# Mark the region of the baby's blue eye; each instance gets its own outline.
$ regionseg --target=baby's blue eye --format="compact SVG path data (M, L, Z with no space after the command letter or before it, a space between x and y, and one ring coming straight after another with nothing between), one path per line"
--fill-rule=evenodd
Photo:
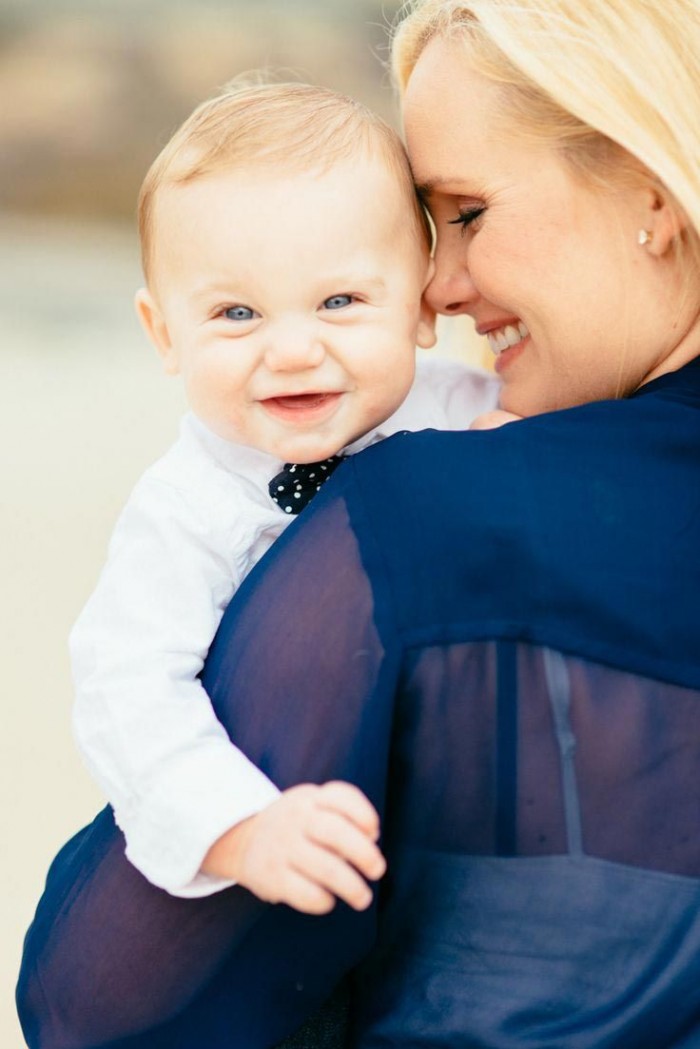
M352 295L335 295L323 301L323 306L325 309L334 310L341 309L351 304L353 300Z
M223 316L227 319L234 321L247 321L252 320L255 316L255 311L246 306L241 305L237 305L228 308L223 312Z

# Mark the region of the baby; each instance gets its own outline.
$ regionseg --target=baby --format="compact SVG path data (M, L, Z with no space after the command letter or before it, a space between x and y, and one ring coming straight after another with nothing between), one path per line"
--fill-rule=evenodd
M496 380L455 362L427 358L416 371L416 348L434 345L434 318L421 298L431 267L425 218L417 201L402 144L389 126L353 100L301 83L236 86L196 109L156 159L142 186L139 208L145 288L137 293L136 310L168 373L181 375L189 405L178 441L138 482L115 528L105 569L70 638L76 688L75 729L86 762L110 800L127 842L127 856L148 880L178 896L205 895L238 881L260 896L315 913L329 909L337 897L360 909L370 902L368 882L383 872L376 814L362 794L347 783L299 786L282 794L235 746L218 722L198 677L224 609L249 570L290 523L306 500L302 472L314 492L339 459L399 430L462 428L497 404Z

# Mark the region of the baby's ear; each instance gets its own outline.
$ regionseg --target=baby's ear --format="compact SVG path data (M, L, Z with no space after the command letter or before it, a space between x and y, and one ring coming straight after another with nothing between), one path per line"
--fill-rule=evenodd
M423 349L429 349L435 346L437 340L436 331L436 312L428 305L424 295L421 300L420 314L416 337L417 345Z
M173 375L178 373L180 369L178 355L172 344L164 317L157 303L147 288L141 288L135 295L135 306L137 315L146 334L155 347L163 362L166 373Z

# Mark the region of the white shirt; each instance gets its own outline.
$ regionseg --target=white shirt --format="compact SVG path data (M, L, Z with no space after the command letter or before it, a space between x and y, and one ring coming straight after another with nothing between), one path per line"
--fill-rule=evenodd
M117 821L126 836L126 856L149 881L178 896L201 896L232 884L198 871L208 848L228 829L276 799L278 789L236 748L217 719L198 678L222 614L246 574L294 518L283 513L269 498L268 483L284 464L266 453L221 439L190 413L183 421L178 442L141 477L118 520L99 582L71 633L70 645L76 693L74 725L77 742L91 771L113 806ZM346 450L352 453L400 430L465 429L475 416L496 406L498 384L494 378L454 361L427 356L419 361L416 380L405 402L391 418Z

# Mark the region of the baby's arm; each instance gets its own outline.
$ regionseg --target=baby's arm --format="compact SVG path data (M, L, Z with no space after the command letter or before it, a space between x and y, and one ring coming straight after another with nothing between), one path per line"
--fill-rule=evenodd
M266 901L282 902L313 914L331 909L336 896L358 910L368 906L372 896L364 879L380 878L385 865L376 844L379 831L376 811L355 787L342 783L296 786L280 795L272 783L234 746L220 724L198 678L212 638L241 575L230 552L236 549L235 536L213 532L204 512L175 488L147 478L137 487L115 531L108 560L97 587L70 637L76 686L75 733L90 769L108 796L126 838L128 859L150 881L176 895L204 895L238 882ZM230 520L230 506L210 516Z
M470 425L469 429L474 430L482 430L498 428L508 423L520 420L523 417L499 409L488 412L486 412L474 419Z
M497 408L500 383L495 375L469 365L464 362L440 356L431 352L419 352L414 383L405 401L395 414L381 428L384 433L391 433L400 430L419 430L429 428L448 430L467 430L475 418Z
M199 873L201 863L211 845L233 825L257 812L279 796L277 788L234 746L219 722L198 677L221 616L241 576L234 559L235 535L213 533L209 518L223 516L193 506L173 487L148 477L138 485L115 530L108 560L96 589L70 635L76 691L74 722L77 741L90 769L112 805L127 842L127 856L148 880L176 895L205 895L231 882Z

